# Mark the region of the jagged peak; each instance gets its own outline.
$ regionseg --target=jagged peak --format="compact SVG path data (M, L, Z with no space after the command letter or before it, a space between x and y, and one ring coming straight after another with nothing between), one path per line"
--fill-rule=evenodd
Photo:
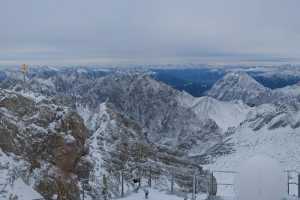
M251 106L258 105L272 101L272 90L263 86L259 83L253 78L245 72L232 72L225 75L221 80L217 81L208 93L208 95L215 98L219 100L226 101L241 100L245 103Z
M242 72L239 71L235 72L231 72L227 73L224 77L215 84L216 85L220 84L221 82L226 84L243 86L245 87L251 85L255 85L263 89L267 89L248 74L246 72ZM248 89L250 89L249 87Z

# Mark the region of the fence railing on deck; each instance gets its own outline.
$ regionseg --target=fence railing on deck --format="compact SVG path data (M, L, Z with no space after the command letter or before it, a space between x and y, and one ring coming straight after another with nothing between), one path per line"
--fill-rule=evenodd
M293 170L284 170L287 174L287 193L288 195L292 195L291 190L291 185L295 185L297 186L297 195L299 199L300 197L300 172ZM191 175L191 179L186 181L191 182L192 199L196 199L197 190L196 187L200 179L208 176L202 175L200 174L195 172L195 174ZM155 169L154 169L150 167L145 174L144 178L148 179L147 183L150 188L154 182L155 185L157 177L154 174ZM166 174L169 176L170 184L170 191L171 193L175 193L175 184L176 180L174 171L162 171L161 170L162 174ZM213 177L217 178L216 173L217 174L225 174L232 175L232 179L238 172L230 170L213 170L211 173L211 185L212 187ZM120 196L124 198L124 174L122 170L120 173L120 181L121 187ZM218 182L218 178L215 183L217 187L217 190L219 190L219 186L228 186L233 188L234 184L234 182L222 182L224 181ZM84 198L84 186L83 189L82 194L83 200ZM295 174L292 178L291 174ZM89 180L88 179L84 181L84 182Z

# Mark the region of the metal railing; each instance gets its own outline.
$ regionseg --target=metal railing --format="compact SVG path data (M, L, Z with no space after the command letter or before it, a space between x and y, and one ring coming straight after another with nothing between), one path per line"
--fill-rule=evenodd
M287 194L290 195L296 195L291 193L291 187L292 185L296 185L297 187L297 197L300 198L300 172L296 170L286 170L283 172L287 173ZM213 170L212 172L215 174L219 173L224 174L232 174L234 175L238 173L239 172L233 171L227 170L229 171L223 170ZM220 184L217 180L217 186L234 186L234 183L220 182ZM294 176L291 175L294 174Z
M291 193L291 185L296 185L297 187L297 195L299 199L300 197L300 173L298 171L294 170L285 170L285 171L287 174L287 192L289 196ZM295 179L291 176L292 172L295 176L295 173L297 177L297 181L295 182L291 181L291 180Z
M212 171L214 175L216 173L229 174L235 174L239 173L235 171L231 171L219 170L214 170ZM219 183L217 180L217 185L230 186L234 186L234 183Z
M296 195L300 198L300 172L299 172L295 170L285 170L285 173L287 173L287 191L288 195L292 195L290 186L292 185L296 185L297 187L297 191ZM201 179L202 177L206 177L208 176L196 173L192 175L191 174L191 179L186 181L191 182L192 195L192 199L196 199L196 193L197 195L196 186L199 178ZM170 188L169 188L171 193L176 193L175 190L175 184L176 180L174 171L162 170L160 172L169 176L170 184ZM230 179L234 179L233 176L239 173L237 171L229 170L214 170L210 172L212 177L213 176L217 179L218 175L216 174L221 174L221 176L225 174L231 175L231 178L227 178ZM155 181L157 177L151 172L155 171L156 170L152 168L147 169L149 170L146 177L144 175L143 179L148 179L148 187L151 187L152 180L155 185ZM224 181L218 182L218 179L216 182L217 188L222 187L220 186L230 187L226 189L229 189L232 187L233 190L234 182L235 181L222 182ZM120 196L124 198L124 174L121 170L120 175L120 181L121 187ZM83 186L82 197L82 199L85 199L84 188ZM84 180L80 180L88 183L88 179ZM211 182L214 179L212 178Z

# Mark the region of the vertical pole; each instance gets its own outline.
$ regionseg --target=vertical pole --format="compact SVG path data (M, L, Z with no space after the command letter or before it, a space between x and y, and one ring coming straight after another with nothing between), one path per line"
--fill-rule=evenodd
M211 187L211 191L213 195L214 193L214 179L213 172L212 172L210 177L211 181L210 179L211 185L210 183Z
M26 91L25 92L26 88L25 80L26 82L25 77L25 71L23 71L23 89L25 93Z
M149 174L149 186L151 189L152 183L152 170L150 165L150 167L149 171L150 169Z
M171 193L175 192L174 191L174 174L172 171L171 180Z
M210 178L208 178L207 185L207 192L209 196L210 194Z
M300 198L300 174L298 174L298 198Z
M141 184L142 179L141 170L138 170L140 171L139 174L139 178L138 187L140 190Z
M193 187L192 200L195 200L196 198L196 193L195 195L196 191L196 174L194 174L193 177Z
M140 167L142 160L142 148L141 144L138 144L138 150L139 164L138 172L139 174L139 178L138 189L140 189L141 185L142 174L141 169L141 165Z
M83 181L82 187L83 185L82 190L82 199L85 200L85 186Z
M196 177L196 195L198 192L198 188L199 182L199 178Z
M121 196L124 197L124 174L122 169L121 174Z
M290 186L289 182L290 178L289 171L287 171L287 192L289 196L290 190L289 186Z
M25 85L26 78L26 74L28 70L28 65L24 64L22 64L21 67L21 71L23 74L23 89L25 92L26 87L25 89L26 83Z

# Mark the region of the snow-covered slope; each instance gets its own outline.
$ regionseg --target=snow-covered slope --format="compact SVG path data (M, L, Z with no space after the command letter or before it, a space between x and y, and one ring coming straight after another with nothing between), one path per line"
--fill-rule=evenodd
M299 83L297 84L296 84L288 86L281 88L275 89L275 91L281 92L287 95L292 96L300 96L300 83Z
M240 125L236 127L232 135L227 138L229 142L233 143L234 153L215 158L215 163L211 165L217 168L236 170L243 158L258 154L266 154L277 159L288 169L296 169L300 170L300 158L298 155L300 152L299 141L300 143L300 134L298 134L300 127L300 116L299 111L292 106L285 105L263 104L250 110L245 119Z
M293 129L289 127L281 128L274 130L269 130L265 128L258 131L255 131L247 127L239 127L234 135L231 136L231 140L234 144L235 152L215 159L213 164L209 165L214 169L219 170L219 169L230 170L237 170L241 163L247 158L260 154L267 155L279 161L283 165L285 169L289 169L300 170L300 156L299 158L300 150L299 146L300 140L299 129Z
M125 193L130 194L134 189L134 185L132 179L139 174L141 167L145 172L142 176L144 181L143 185L147 185L148 176L147 172L150 167L153 171L153 173L157 171L162 173L156 177L156 186L161 189L167 189L171 169L177 177L177 173L180 178L176 180L177 184L185 185L189 183L191 171L195 171L195 165L199 169L199 173L206 174L202 169L193 162L187 160L183 153L177 149L172 149L165 146L160 146L159 143L155 144L148 141L146 132L141 127L138 123L124 115L113 110L113 105L107 102L99 105L97 109L91 111L86 108L78 107L78 109L86 121L92 133L88 141L89 151L88 158L93 164L93 169L90 174L89 179L89 183L92 189L89 194L95 198L101 197L101 191L102 183L98 181L100 177L106 176L108 180L109 190L110 194L114 197L120 197L120 169L124 173ZM207 179L201 179L199 182L199 187L202 191L207 185Z
M119 113L123 114L137 123L147 131L147 137L151 142L176 147L181 150L188 151L196 146L199 151L205 151L206 148L209 147L222 139L221 131L217 124L211 119L203 119L196 115L195 111L191 109L192 104L195 98L185 93L180 92L163 83L157 81L146 75L129 75L114 75L101 78L92 84L81 85L76 91L82 95L76 99L79 104L92 110L96 109L100 103L107 102L111 104L112 109Z
M66 198L77 200L79 192L78 183L78 179L81 175L80 167L85 166L80 160L85 153L84 145L87 134L87 130L78 114L68 108L55 105L45 100L41 102L14 92L0 89L0 178L0 185L3 185L3 195L17 195L18 199L26 199L31 194L37 198L36 191L42 196L47 199L51 198L55 195L60 195L61 191ZM60 185L58 189L57 184ZM22 192L21 186L24 190Z
M272 96L271 90L263 86L247 74L248 73L241 72L233 72L225 75L221 80L217 81L208 93L208 96L210 96L220 100L226 101L241 100L247 104L252 106L255 105L259 105L263 103L267 102L271 100Z
M102 183L97 180L106 175L108 178L108 182L110 189L110 193L114 196L120 196L119 187L119 170L122 169L124 174L129 175L125 179L126 185L125 192L133 190L133 186L130 182L132 175L127 171L136 171L133 159L137 159L135 163L141 162L132 154L136 153L133 149L137 143L146 144L146 142L144 133L140 126L133 121L110 109L106 103L102 103L96 111L89 115L87 111L80 111L85 114L91 116L86 119L89 125L90 130L93 130L88 142L89 150L88 158L93 162L93 169L89 176L89 183L92 188L91 196L101 198L101 187Z
M272 130L270 130L266 127L256 131L248 127L245 124L238 128L234 134L230 136L229 142L232 142L234 150L232 153L217 157L214 158L211 164L204 167L207 169L220 171L238 171L240 167L245 161L245 160L258 155L264 155L272 158L278 161L281 165L282 169L287 170L293 170L300 171L300 156L299 158L300 150L299 145L300 141L299 128L293 129L289 127L279 128ZM215 175L218 182L230 184L235 184L235 174L225 173L220 173L216 172ZM231 196L235 195L234 186L220 186L219 191L219 195ZM297 188L290 184L290 194L297 195ZM297 182L297 173L290 173L291 178L290 182Z
M159 177L157 183L161 189L167 188L170 180L168 174L171 169L177 176L182 188L189 187L191 176L196 168L206 174L199 165L207 161L214 161L207 167L219 170L235 170L245 157L263 153L280 160L286 167L300 169L298 157L300 150L297 146L300 142L300 137L297 133L300 129L300 105L295 95L285 95L287 89L271 90L262 86L246 74L237 72L228 74L214 86L209 93L210 97L195 98L187 93L178 91L144 74L136 73L118 73L105 76L101 73L84 69L65 71L59 76L57 70L50 70L32 75L28 81L29 85L23 91L20 79L6 82L14 92L3 90L0 94L0 117L5 126L0 123L1 132L0 139L9 145L0 144L1 150L28 158L35 167L31 176L34 182L27 182L23 177L23 181L30 189L35 190L37 181L36 176L40 176L43 180L53 175L68 171L69 176L63 178L70 182L74 181L74 184L63 186L70 189L67 193L77 195L81 188L79 180L88 179L87 193L91 199L100 199L103 185L102 178L106 174L110 194L116 197L120 194L120 171L125 172L126 192L130 193L133 187L132 180L139 172L138 167L158 169ZM50 200L52 193L37 187L37 191L41 191ZM42 182L42 186L55 184L47 179L46 183ZM18 152L16 147L22 147L22 151ZM84 123L75 111L84 119ZM49 176L44 172L52 172ZM68 162L63 162L68 158Z
M194 104L191 109L193 109L200 117L213 119L217 124L220 127L225 131L230 127L236 127L242 122L246 119L246 116L251 109L252 108L248 106L241 101L229 102L225 102L217 100L211 97L200 97L202 98L198 98Z
M19 200L21 200L42 199L42 197L38 192L33 189L33 186L28 183L26 184L22 178L20 174L24 173L24 167L26 166L26 162L23 160L15 156L5 154L0 148L0 200L4 200L16 198Z

